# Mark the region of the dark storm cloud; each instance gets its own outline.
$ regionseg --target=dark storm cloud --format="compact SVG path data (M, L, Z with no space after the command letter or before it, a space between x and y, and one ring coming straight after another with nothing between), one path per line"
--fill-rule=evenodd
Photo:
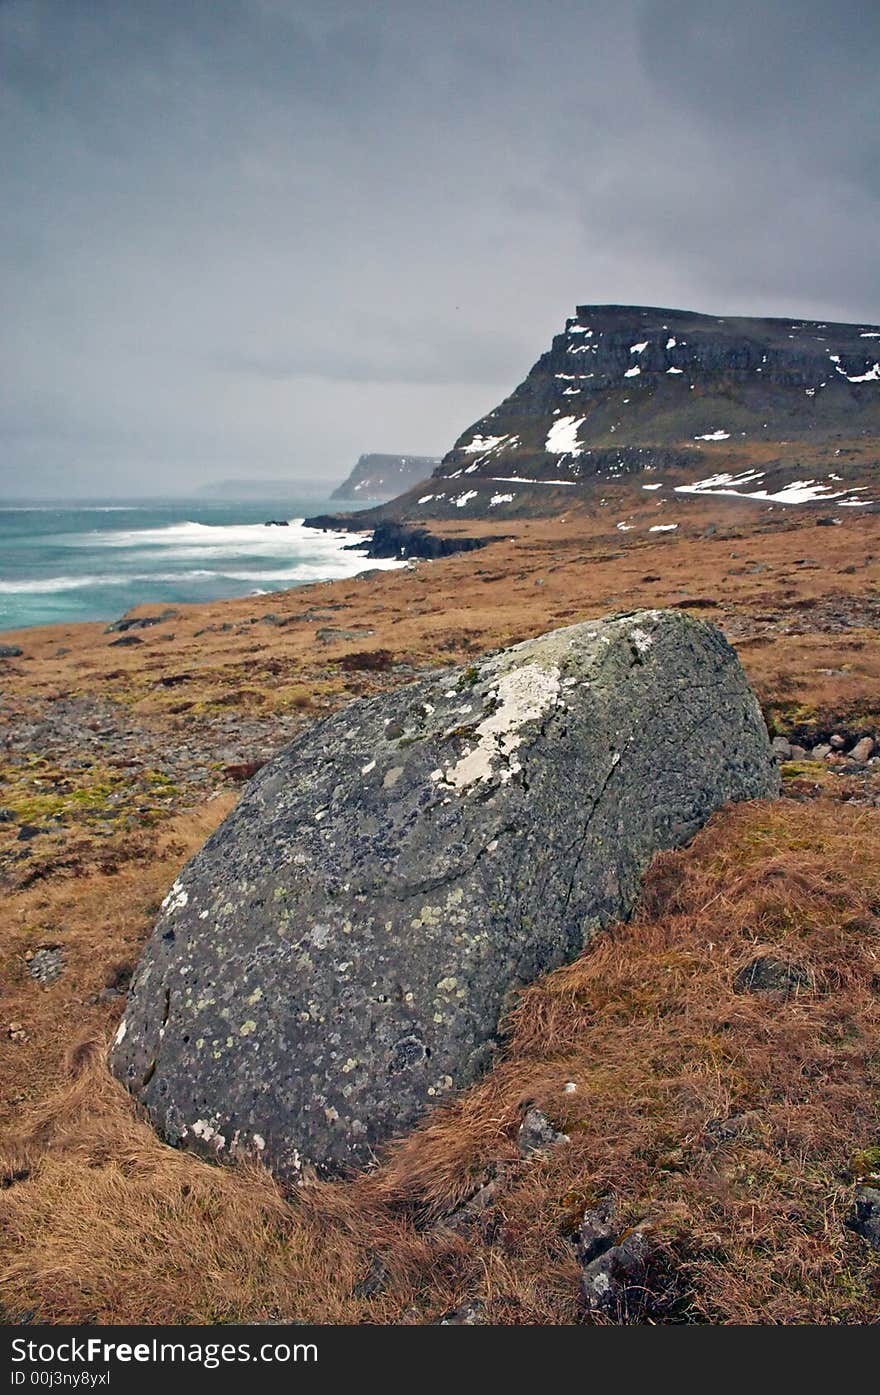
M671 304L706 310L880 320L876 233L880 192L877 109L880 7L872 3L559 0L445 0L149 0L0 0L0 272L4 331L0 351L0 490L162 490L228 474L340 476L361 449L442 453L462 428L511 390L578 301Z

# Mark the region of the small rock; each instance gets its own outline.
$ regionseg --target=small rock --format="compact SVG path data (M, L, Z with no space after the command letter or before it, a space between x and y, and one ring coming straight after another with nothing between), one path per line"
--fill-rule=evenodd
M484 1312L484 1303L480 1300L475 1300L461 1305L457 1308L440 1319L437 1325L480 1325L485 1321Z
M37 951L33 954L28 964L28 968L31 978L43 984L51 983L59 977L63 970L64 962L62 951L58 948L44 948Z
M880 1252L880 1190L872 1187L859 1187L856 1192L852 1209L846 1219L846 1225L865 1240L874 1249Z
M778 761L787 761L791 759L792 753L792 748L790 742L781 736L775 736L772 741L772 748Z
M167 608L155 616L123 618L105 627L105 633L124 633L134 629L144 629L153 627L169 619L178 617L180 612L172 608Z
M23 653L22 649L16 646L3 644L5 645L0 645L0 658L9 658L20 657Z
M755 1121L754 1113L741 1113L727 1116L723 1119L713 1119L706 1125L706 1133L715 1142L721 1144L727 1143L742 1137L750 1132Z
M457 1231L465 1230L472 1224L492 1205L507 1182L510 1170L508 1165L498 1163L490 1167L483 1182L452 1212L442 1218L442 1226Z
M8 1024L6 1031L7 1036L10 1040L18 1042L26 1042L28 1037L21 1023L14 1021Z
M317 630L316 639L322 643L331 643L345 641L361 640L373 634L373 630L365 629L351 630L342 628L322 627Z
M846 738L836 732L830 738L830 746L836 751L844 750L846 743Z
M110 647L129 647L141 645L143 641L135 635L129 634L124 634L119 638L111 642Z
M22 824L19 828L17 836L17 841L22 842L29 841L40 834L45 831L42 827L26 824Z
M802 990L811 990L814 985L810 972L796 963L783 961L769 955L763 955L756 958L737 973L733 981L734 991L738 993L757 993L762 992L780 994L787 998L797 994Z
M581 1293L589 1312L620 1319L634 1316L643 1308L647 1294L652 1247L647 1233L641 1229L634 1229L619 1244L607 1249L584 1267L580 1282Z
M579 1261L585 1267L613 1246L617 1231L614 1223L616 1207L614 1196L608 1195L600 1200L595 1207L587 1209L584 1213L575 1243L575 1247Z
M867 736L857 742L849 754L850 759L860 764L866 763L872 755L874 751L875 745L874 738Z
M803 746L793 743L791 745L791 760L803 760L806 756L806 750Z
M533 1107L528 1110L518 1131L517 1142L519 1153L523 1158L556 1145L570 1141L568 1136L554 1129L550 1122L541 1111Z
M807 754L807 760L818 762L824 760L831 752L831 746L826 743L820 743L813 747Z

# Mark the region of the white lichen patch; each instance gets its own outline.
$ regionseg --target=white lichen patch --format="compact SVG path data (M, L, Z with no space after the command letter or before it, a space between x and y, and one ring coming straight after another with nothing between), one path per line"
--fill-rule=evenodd
M195 1120L192 1126L192 1132L206 1144L210 1143L219 1151L225 1147L226 1139L207 1120Z
M183 887L179 880L176 880L161 904L161 910L164 912L172 912L185 907L188 903L188 893Z
M522 768L514 755L521 742L521 728L528 722L539 720L549 708L556 707L560 688L560 672L558 667L545 668L533 663L513 669L501 676L491 694L496 704L495 709L478 726L475 733L478 743L452 767L443 772L434 772L432 779L442 779L446 785L461 791L498 773L504 783Z
M114 1039L114 1046L119 1046L125 1038L127 1030L127 1023L124 1017L120 1023L120 1024Z

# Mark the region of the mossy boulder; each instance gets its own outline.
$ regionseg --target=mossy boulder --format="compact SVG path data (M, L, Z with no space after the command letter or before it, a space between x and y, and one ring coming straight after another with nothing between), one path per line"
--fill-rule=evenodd
M680 612L646 611L558 630L465 668L435 672L413 685L353 704L305 731L251 780L239 804L172 886L132 984L128 1006L111 1054L112 1065L168 1141L219 1158L258 1153L281 1175L297 1175L307 1163L329 1172L371 1160L375 1148L485 1070L498 1043L499 1023L517 988L576 956L600 928L629 914L651 856L686 842L725 801L774 795L780 782L763 721L735 654L716 628Z

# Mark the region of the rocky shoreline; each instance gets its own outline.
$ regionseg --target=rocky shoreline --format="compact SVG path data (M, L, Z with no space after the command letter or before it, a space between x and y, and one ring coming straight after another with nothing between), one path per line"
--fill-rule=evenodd
M407 560L413 558L429 560L479 549L487 545L491 538L431 533L428 529L401 524L390 519L381 520L370 526L370 535L362 542L347 545L346 550L363 552L366 557L374 559L394 559ZM358 514L320 515L304 519L304 526L327 531L358 531Z

